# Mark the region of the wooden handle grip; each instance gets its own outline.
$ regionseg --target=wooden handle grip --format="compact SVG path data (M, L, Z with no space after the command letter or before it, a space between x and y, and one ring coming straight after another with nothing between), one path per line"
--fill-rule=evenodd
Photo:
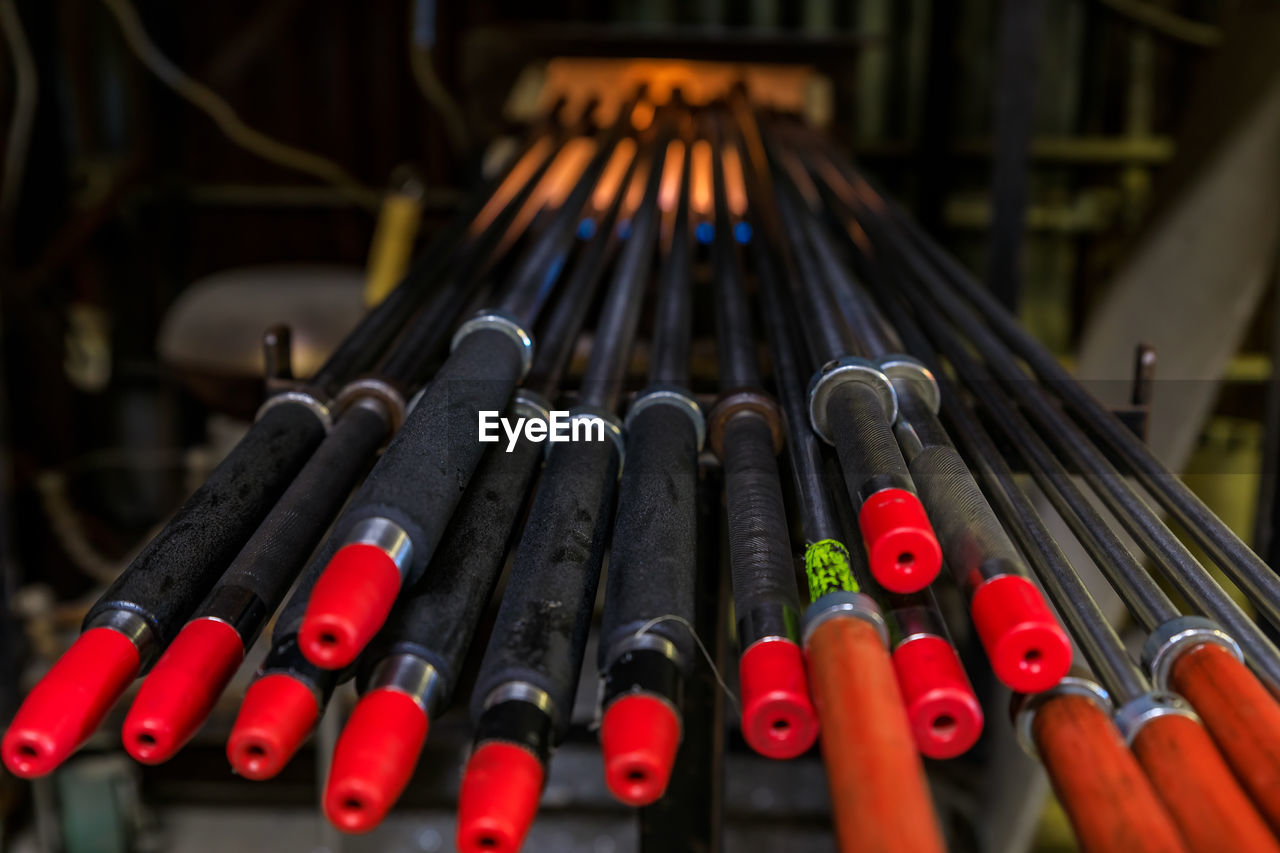
M1280 705L1254 675L1233 655L1220 645L1206 644L1185 653L1174 663L1170 675L1171 687L1189 701L1238 779L1274 832L1280 833Z
M816 627L807 645L811 685L821 727L821 742L839 848L846 853L941 853L945 849L919 755L909 727L889 655L875 628L857 617L833 617Z
M1083 849L1095 853L1150 853L1188 850L1179 831L1109 717L1091 701L1083 696L1064 695L1046 700L1035 713L1031 734L1058 798L1066 812Z
M1179 827L1192 853L1220 853L1228 850L1255 853L1280 853L1280 846L1233 776L1205 730L1197 721L1182 715L1165 715L1143 725L1133 740L1132 749Z

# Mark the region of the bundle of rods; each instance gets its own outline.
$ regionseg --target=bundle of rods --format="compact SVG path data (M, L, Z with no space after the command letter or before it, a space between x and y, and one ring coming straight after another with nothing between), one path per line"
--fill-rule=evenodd
M469 683L474 742L459 791L457 845L464 851L516 851L534 820L552 754L569 732L590 634L596 628L598 733L608 788L619 801L639 807L662 799L680 762L699 762L709 730L686 716L685 693L718 624L705 618L705 541L724 532L736 647L737 724L752 750L783 761L821 744L840 849L932 851L945 847L921 757L952 759L973 747L986 721L951 634L973 639L982 665L1015 696L1008 724L1044 767L1084 847L1092 851L1280 850L1280 655L1263 629L1218 583L1162 519L1174 517L1272 628L1280 628L1280 580L1114 416L1097 402L963 269L824 137L797 117L759 108L741 86L708 104L652 103L640 89L604 122L592 104L570 121L562 103L530 129L524 146L431 240L401 284L363 318L318 373L270 396L243 440L91 608L79 638L31 692L3 737L3 762L23 778L49 774L87 740L135 678L144 677L123 724L124 749L143 763L165 762L193 737L268 623L269 650L246 694L226 747L233 769L252 780L275 776L311 734L339 684L353 679L360 695L333 753L322 807L335 826L357 833L378 825L407 785L434 721ZM1055 539L1021 475L1026 474L1112 586L1147 639L1132 656ZM965 602L968 619L949 628L935 592ZM698 336L715 336L715 370L694 369ZM723 498L723 526L702 508L709 487ZM497 413L520 428L481 442ZM484 649L477 673L462 672L472 644ZM601 617L594 607L607 557ZM478 635L493 598L493 629Z

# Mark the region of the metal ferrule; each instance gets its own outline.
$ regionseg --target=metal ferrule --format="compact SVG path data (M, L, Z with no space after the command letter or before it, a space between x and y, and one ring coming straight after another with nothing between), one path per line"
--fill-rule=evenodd
M702 452L706 438L706 420L697 402L690 393L682 389L654 387L645 391L635 399L626 416L624 427L629 430L633 421L643 410L655 405L669 405L678 408L690 418L695 430L697 451Z
M962 579L962 591L971 599L978 589L987 583L1002 577L1013 575L1024 577L1018 570L1017 566L1011 560L1001 557L984 560L976 566L969 568Z
M1050 700L1064 696L1076 696L1088 699L1105 714L1110 716L1113 710L1112 697L1103 687L1091 679L1077 676L1066 676L1050 689L1035 694L1015 695L1012 709L1015 732L1019 744L1025 753L1038 760L1038 750L1035 745L1033 724L1035 715L1041 706Z
M412 542L407 532L393 521L380 517L361 519L353 526L348 534L344 545L360 544L373 546L381 550L392 559L403 579L411 564L413 553Z
M206 618L215 619L231 626L239 635L246 650L253 644L270 615L266 604L254 591L235 584L225 584L215 588L205 605L201 607L196 618Z
M1169 682L1174 664L1185 653L1206 644L1218 645L1226 649L1239 661L1244 662L1243 652L1234 639L1211 620L1198 616L1181 616L1161 624L1153 631L1144 645L1142 659L1144 665L1148 670L1155 690L1165 692L1170 690Z
M793 607L781 604L763 604L738 617L737 632L740 649L744 652L757 642L769 639L783 639L798 643L800 639L799 615Z
M520 349L522 364L521 380L528 375L533 363L534 341L530 333L523 328L517 319L499 310L487 309L474 315L459 326L451 340L451 351L457 348L461 341L469 335L476 332L486 330L498 331L508 336Z
M809 605L803 615L802 647L807 647L811 636L818 627L829 619L844 616L863 619L874 627L887 647L889 640L889 633L884 616L876 602L867 594L837 590L823 595Z
M312 411L323 426L327 433L333 426L333 416L329 406L322 402L308 390L293 389L271 395L266 399L255 414L255 421L261 419L264 414L273 407L287 403L301 405Z
M886 614L886 619L889 624L892 640L892 648L895 649L912 641L924 637L936 637L947 638L948 634L940 612L934 607L913 604L897 608L889 608Z
M444 701L444 685L442 677L434 666L421 658L410 654L397 654L386 657L376 665L371 675L365 692L380 689L389 689L404 693L414 700L430 720L442 709Z
M569 415L571 430L573 422L578 420L587 421L598 419L604 422L606 436L614 442L618 457L618 474L620 478L626 453L624 426L622 421L615 415L607 410L597 406L581 405L570 410ZM546 445L548 456L555 444L549 441Z
M534 418L549 422L551 417L551 404L540 395L530 390L522 388L517 390L513 400L513 408L516 414L528 418Z
M321 670L307 660L298 646L296 632L283 640L274 643L259 668L255 678L261 678L271 674L285 674L306 687L316 699L318 707L324 708L329 698L328 693L339 674L337 671ZM322 684L320 680L325 680L329 684Z
M548 692L528 682L520 681L511 681L499 685L486 696L482 707L486 710L502 703L515 701L522 702L535 706L554 720L558 715L553 701Z
M390 384L376 377L362 377L347 384L339 392L334 401L334 408L340 414L355 405L363 406L381 415L389 424L388 435L393 435L403 424L407 408L403 395Z
M508 685L499 688L490 694L475 728L475 741L477 745L495 741L512 744L527 750L544 764L549 759L554 737L554 721L546 694L537 688L522 682L516 682L530 690L525 694L504 699L501 694ZM545 701L539 700L536 694L541 694Z
M1143 727L1153 720L1163 716L1178 715L1199 722L1199 718L1183 698L1173 693L1151 692L1142 695L1124 704L1115 712L1114 721L1122 736L1128 745L1132 746L1134 740Z
M628 653L643 651L656 653L668 659L681 668L686 664L674 643L665 637L652 631L647 631L639 634L629 633L609 647L605 660L609 662L609 666Z
M909 355L901 354L891 354L878 359L876 363L880 370L889 378L898 394L908 391L914 394L936 414L940 411L941 399L940 390L935 376L924 364Z
M811 379L808 392L809 414L812 428L827 444L832 444L827 415L828 404L835 389L849 382L865 384L876 393L882 405L887 420L891 424L897 420L898 406L896 392L890 379L874 362L859 357L847 356L829 362L817 371Z
M115 609L101 612L86 626L86 630L97 628L108 628L125 636L138 650L141 670L147 669L160 652L159 644L154 630L148 620L140 614L133 611L121 609Z
M905 461L909 464L926 448L926 443L917 430L916 425L905 417L900 416L892 427Z
M632 650L613 660L605 671L602 685L601 706L606 708L615 700L627 695L642 693L661 698L678 711L682 703L683 683L682 667L675 660L655 650Z

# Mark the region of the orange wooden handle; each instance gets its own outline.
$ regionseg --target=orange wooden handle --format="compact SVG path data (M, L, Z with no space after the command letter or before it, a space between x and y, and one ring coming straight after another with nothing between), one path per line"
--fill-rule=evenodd
M1249 851L1253 853L1280 853L1280 845L1237 783L1206 731L1197 721L1182 715L1165 715L1143 725L1133 740L1133 750L1182 833L1193 853L1220 853L1224 851Z
M816 627L807 644L811 686L821 726L821 747L825 763L838 842L841 851L867 853L940 853L945 849L919 755L911 733L887 649L876 630L861 618L836 616Z
M1227 762L1274 832L1280 833L1280 706L1254 675L1233 655L1221 646L1206 643L1185 653L1174 663L1170 675L1170 686L1191 703Z
M1109 717L1096 704L1082 696L1064 695L1047 699L1035 713L1031 734L1058 798L1066 812L1083 849L1096 853L1161 853L1187 850L1179 831Z

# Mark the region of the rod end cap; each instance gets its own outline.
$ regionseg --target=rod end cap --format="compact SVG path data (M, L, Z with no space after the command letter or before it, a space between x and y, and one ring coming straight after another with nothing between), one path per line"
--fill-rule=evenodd
M477 748L468 762L459 795L457 845L460 853L515 853L521 845L535 817L544 779L544 768L538 758L528 751L514 744L490 741Z
M32 690L18 711L0 743L0 754L6 767L17 776L30 779L47 775L69 757L93 732L137 674L141 662L138 649L125 635L110 628L102 627L89 629L79 637Z
M742 695L742 732L749 745L759 754L776 759L790 759L802 754L812 746L818 736L818 718L810 697L803 655L799 645L789 640L767 640L755 643L741 655L739 670Z
M1004 575L988 581L978 588L971 601L972 618L996 677L1015 692L1035 693L1054 687L1067 673L1073 660L1070 641L1038 589L1026 578L1016 575Z
M380 688L368 692L359 700L339 739L334 753L324 800L325 813L331 823L342 831L356 833L370 831L382 821L411 779L428 732L429 722L427 715L413 698L404 692L388 688Z
M373 545L354 543L343 546L335 553L314 587L299 632L299 646L306 658L317 666L327 669L341 669L354 661L376 634L388 616L400 591L401 576L394 560L383 550Z
M227 743L227 758L238 775L257 781L268 779L276 775L292 757L318 721L321 710L316 698L306 684L287 674L273 673L256 680L247 691Z
M136 760L145 764L161 764L178 752L196 732L231 679L244 657L243 640L231 625L217 619L201 618L187 623L144 681L127 715L122 728L122 738L125 749Z
M981 734L984 723L984 714L957 654L948 640L938 636L922 636L900 645L892 654L893 665L914 739L921 753L931 758L946 759L957 757L972 747Z
M903 594L918 591L933 581L941 568L942 553L933 528L918 496L904 489L886 488L875 493L864 502L858 513L858 522L866 548L871 571L878 583L889 591Z
M676 709L668 702L652 694L634 693L620 698L610 704L602 719L600 737L605 767L606 781L611 792L619 801L632 806L648 805L662 797L668 784L681 736L681 721Z

